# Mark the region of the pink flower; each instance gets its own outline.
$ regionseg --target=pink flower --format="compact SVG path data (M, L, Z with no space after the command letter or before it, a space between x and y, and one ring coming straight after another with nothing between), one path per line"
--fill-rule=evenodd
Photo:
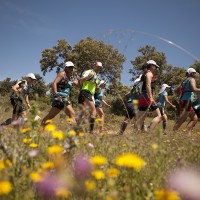
M94 147L94 145L92 143L88 143L88 148L89 146L92 150Z
M41 152L37 149L34 150L30 151L29 150L28 155L30 157L35 157Z
M92 169L92 166L87 155L81 155L77 156L74 162L74 169L75 177L80 180L81 179L85 179L89 177Z
M194 200L199 200L200 198L200 174L197 170L189 168L181 168L183 169L178 169L171 173L170 174L168 178L168 182L170 189L176 190L180 195L183 200L187 199Z

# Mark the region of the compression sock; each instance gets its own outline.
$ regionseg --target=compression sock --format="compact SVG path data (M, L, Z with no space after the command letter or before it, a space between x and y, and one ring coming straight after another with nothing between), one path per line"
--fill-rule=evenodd
M119 134L123 134L123 133L125 130L127 126L127 123L126 122L122 122L120 129L120 130Z
M90 118L90 133L93 133L94 129L95 119L92 115Z

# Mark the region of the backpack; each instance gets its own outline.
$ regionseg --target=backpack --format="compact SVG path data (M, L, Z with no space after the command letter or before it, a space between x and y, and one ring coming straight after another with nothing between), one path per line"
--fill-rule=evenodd
M132 93L136 94L140 94L142 90L143 82L142 78L143 74L140 74L139 77L138 77L133 81L132 92Z

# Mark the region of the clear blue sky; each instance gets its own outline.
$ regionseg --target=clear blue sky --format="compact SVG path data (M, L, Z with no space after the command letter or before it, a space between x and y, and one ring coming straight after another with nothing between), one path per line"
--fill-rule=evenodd
M136 0L53 0L40 0L36 1L26 0L0 0L0 79L1 81L8 77L15 80L30 72L42 74L40 68L41 53L45 48L49 48L57 44L57 40L64 39L73 46L82 39L91 36L95 39L99 40L103 40L107 43L111 44L127 57L127 61L124 65L124 69L122 77L122 82L127 85L130 85L130 76L128 72L131 65L130 61L140 54L137 51L140 47L149 44L155 46L157 50L165 53L167 58L167 63L180 67L189 67L195 60L200 58L200 49L199 45L200 37L200 28L199 24L200 18L199 12L200 8L200 1L198 0ZM47 83L51 82L56 76L55 71L47 74L44 78Z

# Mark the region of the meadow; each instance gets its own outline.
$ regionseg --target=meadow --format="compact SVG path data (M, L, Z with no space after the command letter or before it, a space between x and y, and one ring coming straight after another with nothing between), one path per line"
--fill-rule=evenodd
M42 118L49 110L50 106L45 108L45 110L41 110L38 104L33 102L32 110L28 112L28 120L23 125L18 121L13 122L13 124L6 126L0 128L0 199L5 200L24 200L46 199L101 200L155 200L153 199L164 200L193 199L196 200L200 199L199 192L199 188L195 190L193 186L200 183L198 168L200 165L200 123L195 126L193 135L188 135L185 131L186 122L181 128L179 132L175 133L172 132L173 120L169 120L167 127L167 135L163 135L161 123L153 133L136 133L133 128L133 122L129 124L127 129L124 134L120 136L115 136L124 117L112 115L106 109L105 130L103 133L96 135L91 135L87 132L87 128L83 131L79 129L74 130L70 123L70 119L63 116L59 115L54 119L43 129L40 125L40 121L34 121L35 116L38 115ZM12 110L9 105L1 103L0 107L1 115L1 122L11 116ZM101 125L101 121L96 119L96 131ZM146 124L152 119L148 118ZM88 128L88 123L84 126Z

